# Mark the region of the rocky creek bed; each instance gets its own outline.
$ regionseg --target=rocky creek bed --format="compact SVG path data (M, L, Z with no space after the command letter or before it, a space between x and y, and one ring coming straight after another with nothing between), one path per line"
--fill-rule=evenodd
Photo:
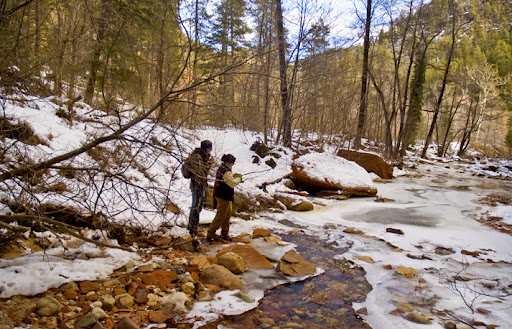
M314 236L299 234L286 234L281 236L284 241L295 243L297 252L301 253L307 260L325 270L323 274L306 280L276 287L266 292L258 307L241 315L229 316L222 320L210 323L200 328L207 329L217 328L220 323L225 328L268 328L279 329L305 328L309 329L324 328L347 328L356 329L363 328L367 329L371 327L357 314L367 312L363 309L355 311L352 307L352 303L364 301L371 288L364 277L365 273L363 269L346 260L334 257L347 251Z
M54 288L35 296L16 296L0 300L0 329L23 328L46 328L50 329L91 328L97 329L106 328L144 328L151 324L159 324L159 328L192 328L198 324L192 319L184 320L185 314L195 302L212 300L216 293L228 288L201 282L205 262L214 263L219 261L211 253L208 243L203 243L204 248L198 252L176 250L164 244L143 254L144 265L136 266L129 264L113 273L109 278L96 281L69 282L58 288ZM364 271L350 262L333 257L345 251L314 236L308 236L295 229L294 233L283 234L277 239L278 243L289 242L299 246L294 249L309 262L323 269L323 273L303 281L279 285L266 291L257 308L240 315L223 317L219 320L206 324L201 328L215 328L221 325L226 328L370 328L351 307L352 303L363 301L371 288L364 278ZM254 238L262 239L254 236L234 240L249 246ZM276 236L268 238L269 243L276 243ZM240 299L252 299L242 293Z

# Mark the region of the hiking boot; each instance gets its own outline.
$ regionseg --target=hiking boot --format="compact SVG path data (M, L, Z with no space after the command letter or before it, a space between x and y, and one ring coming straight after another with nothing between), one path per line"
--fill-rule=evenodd
M228 237L222 237L220 238L221 242L226 243L232 242L234 241L231 237L227 236Z
M200 249L201 244L199 240L197 238L193 238L192 240L192 244L195 251L198 252Z
M219 241L220 240L219 236L212 236L214 237L209 237L205 238L207 239L207 241L211 242L215 241Z

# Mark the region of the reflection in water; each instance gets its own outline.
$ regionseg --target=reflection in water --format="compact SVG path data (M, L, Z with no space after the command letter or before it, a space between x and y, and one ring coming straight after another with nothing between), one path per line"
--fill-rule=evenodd
M345 219L353 221L360 221L372 223L391 224L396 224L396 223L429 227L433 227L439 224L439 217L432 214L426 214L420 210L426 209L426 207L418 207L416 208L408 208L404 209L392 208L386 208L369 211L365 213L355 214L344 216Z

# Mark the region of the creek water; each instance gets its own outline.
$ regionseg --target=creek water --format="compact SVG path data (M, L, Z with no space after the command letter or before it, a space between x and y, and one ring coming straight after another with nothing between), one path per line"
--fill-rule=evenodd
M445 281L460 271L461 251L465 249L487 251L488 255L475 259L464 259L472 265L466 269L466 275L476 277L485 276L506 288L505 278L511 275L510 236L504 236L474 220L493 209L479 200L493 194L511 195L512 182L472 175L464 166L438 166L422 165L419 175L398 177L389 184L378 184L379 196L387 201L378 202L373 198L353 198L343 201L326 201L310 198L323 205L308 213L289 213L270 215L266 220L269 228L277 224L301 228L309 234L280 234L283 240L294 244L297 251L308 261L322 268L325 273L307 280L278 286L266 292L258 307L241 315L227 316L202 328L365 328L412 327L399 316L391 315L398 301L414 303L419 311L428 313L431 307L422 303L416 291L417 281L405 279L391 271L382 270L383 266L394 268L404 265L423 270L424 285L438 293L427 297L438 302L438 307L448 307L464 320L475 316L464 306L455 306L462 302L457 296L453 297ZM375 260L375 264L365 264L355 260L358 255L371 255ZM363 236L343 234L343 229L352 226L364 232ZM494 309L495 323L507 323L507 315L500 315L500 309ZM404 230L403 236L386 232L389 227ZM436 254L443 248L451 251L452 255ZM369 305L368 311L357 304ZM262 216L261 226L266 221Z
M266 292L258 307L241 315L227 316L222 320L210 323L200 328L238 328L242 329L255 328L305 328L309 329L326 328L370 328L352 308L352 302L362 302L371 288L364 277L365 273L363 269L346 260L335 257L346 251L346 247L341 248L337 243L329 243L315 236L300 234L285 234L281 236L282 240L295 244L298 252L308 261L324 269L324 273L307 280L278 286Z

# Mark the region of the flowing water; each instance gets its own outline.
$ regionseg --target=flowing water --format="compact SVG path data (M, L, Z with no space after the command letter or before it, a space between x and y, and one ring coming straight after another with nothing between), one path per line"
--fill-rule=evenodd
M368 228L404 224L411 230L424 230L429 231L447 228L473 226L474 215L482 212L482 206L475 200L493 193L508 194L512 191L512 182L473 176L462 170L454 177L455 170L447 168L436 170L427 169L427 175L410 178L404 177L394 180L394 184L380 185L381 195L392 200L384 203L375 203L373 199L346 201L318 208L312 213L295 215L279 220L280 224L305 228L311 225L313 219L318 226L333 225L334 230L353 223ZM343 258L343 254L352 246L348 241L329 242L319 237L301 234L286 234L281 236L283 240L295 244L298 252L308 261L326 270L323 274L304 281L279 286L267 291L257 308L237 316L228 316L201 328L278 328L282 329L305 328L371 328L359 315L366 313L364 309L354 311L352 304L364 301L373 287L366 281L364 269ZM385 242L375 238L365 240L370 244L359 249L365 251L372 249L385 248ZM344 221L341 226L336 222L337 218ZM345 239L341 233L338 239Z
M309 329L324 328L370 328L352 308L352 303L364 301L371 287L364 278L365 272L359 267L346 260L334 257L346 252L334 243L329 244L317 237L300 234L281 235L282 240L297 244L296 250L308 261L324 269L325 273L304 281L278 286L266 292L264 297L257 308L243 314L235 316L228 316L221 320L204 326L201 328L291 328L305 328Z

